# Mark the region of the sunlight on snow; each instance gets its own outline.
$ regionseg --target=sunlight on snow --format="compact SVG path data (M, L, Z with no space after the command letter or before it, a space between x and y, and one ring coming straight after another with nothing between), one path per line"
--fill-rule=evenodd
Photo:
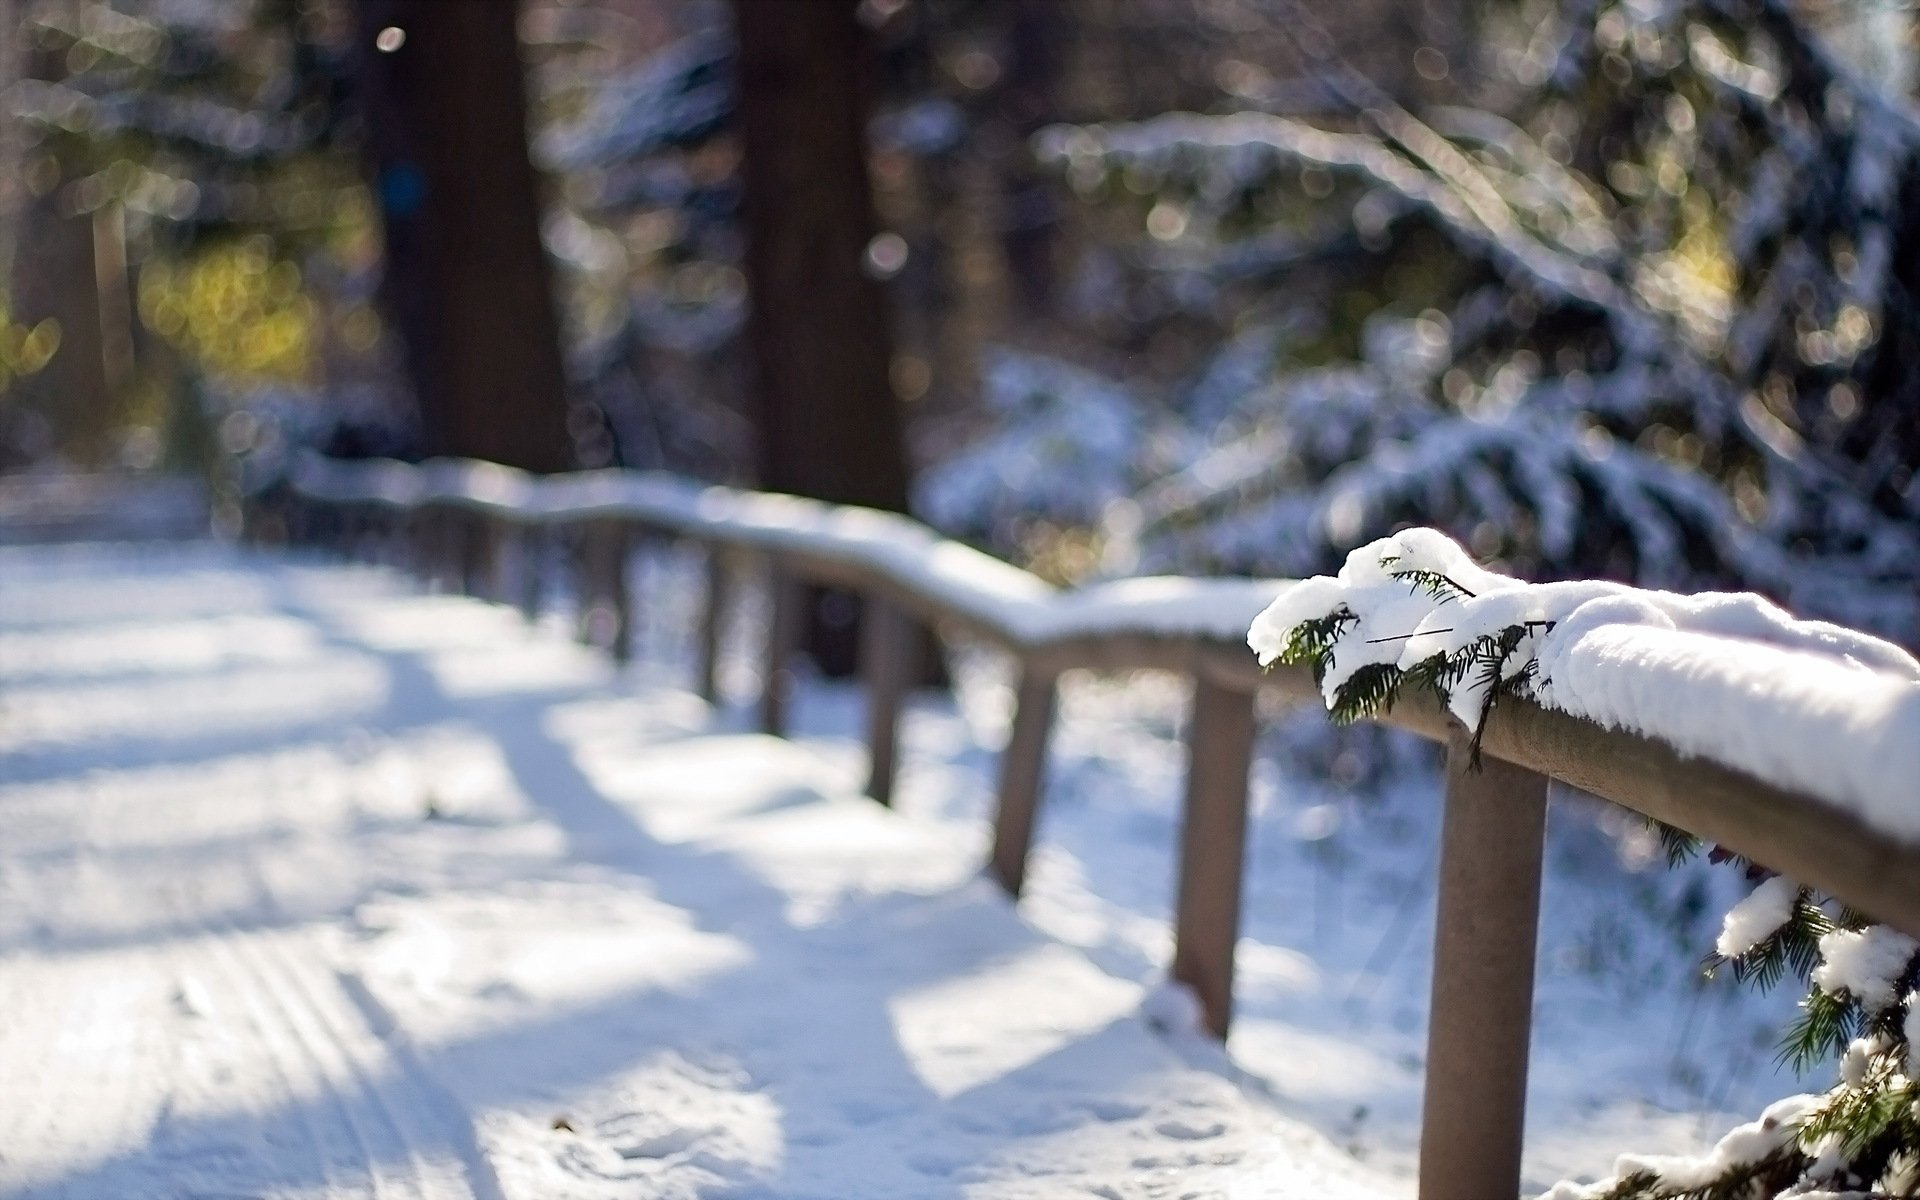
M390 674L373 658L344 654L308 665L253 667L193 677L12 689L8 696L8 720L0 728L0 751L42 749L129 739L141 741L218 729L226 735L348 719L369 713L388 697Z
M898 1042L915 1072L933 1093L945 1099L1006 1076L1094 1032L1138 1006L1139 988L1093 969L1082 956L1058 944L1037 943L1010 957L991 961L969 975L950 978L895 996L887 1004ZM982 1011L998 1014L998 1024L980 1021Z
M358 966L383 997L404 994L411 1034L424 1045L451 1045L517 1024L533 1011L549 1022L555 1014L649 993L687 993L753 961L754 950L734 937L697 930L686 912L628 889L542 882L430 897L387 897L362 903L352 914L359 933Z
M597 790L634 808L650 836L674 844L704 837L744 815L771 811L820 799L836 790L830 782L810 778L819 773L813 755L796 744L761 734L715 735L663 744L650 738L647 724L637 724L624 733L612 729L582 744L577 757ZM587 714L580 709L557 711L548 719L558 735L565 731L578 735Z
M319 633L310 623L283 615L251 615L191 618L168 622L144 620L120 625L74 629L58 627L0 634L0 671L13 681L52 675L95 677L131 675L165 671L205 670L254 663L287 663L316 656L319 649Z

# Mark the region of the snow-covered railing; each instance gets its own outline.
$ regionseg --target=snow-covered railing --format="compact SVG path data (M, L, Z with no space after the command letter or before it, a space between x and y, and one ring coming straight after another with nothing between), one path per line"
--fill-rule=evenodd
M481 462L345 462L308 458L294 468L288 524L299 535L348 543L371 527L405 532L413 566L470 592L503 599L514 576L523 608L538 608L539 572L528 568L535 540L558 530L580 548L582 605L607 616L609 649L623 656L633 613L623 564L640 534L694 540L710 549L697 687L712 700L719 625L741 559L764 559L774 579L760 715L768 732L785 729L784 665L799 646L800 587L823 583L856 592L868 604L859 658L868 693L869 794L886 803L895 777L896 729L917 642L913 619L963 629L1002 645L1020 661L1017 702L1000 772L990 872L1017 897L1032 841L1058 678L1066 669L1172 669L1194 679L1171 976L1195 990L1209 1029L1224 1038L1230 1021L1256 697L1264 691L1318 704L1322 693L1306 665L1261 667L1247 649L1247 633L1282 581L1133 579L1066 591L898 515L696 483L658 474L607 470L541 478ZM1605 710L1582 716L1509 695L1482 722L1477 766L1463 725L1429 694L1409 689L1375 719L1449 745L1419 1185L1427 1199L1517 1194L1548 779L1558 779L1745 855L1910 934L1920 935L1920 733L1920 685L1858 676L1828 678L1779 648L1721 639L1710 630L1673 634L1702 652L1657 655L1660 674L1619 668L1614 683L1662 690L1659 705L1689 709L1668 727ZM1596 647L1595 670L1644 648L1636 643Z

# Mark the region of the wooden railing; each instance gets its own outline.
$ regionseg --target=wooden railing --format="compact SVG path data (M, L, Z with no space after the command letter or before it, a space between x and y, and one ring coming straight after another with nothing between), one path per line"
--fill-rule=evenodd
M869 794L887 804L895 777L898 719L908 688L917 621L962 630L1003 647L1019 664L1016 707L1001 763L989 872L1017 898L1032 845L1059 676L1068 669L1176 671L1194 681L1170 975L1197 993L1208 1029L1224 1039L1231 1021L1251 761L1259 692L1319 705L1319 693L1304 668L1258 669L1244 642L1245 630L1281 581L1131 579L1068 592L896 515L685 482L656 474L606 471L537 479L486 463L304 462L296 468L284 511L256 507L249 527L282 521L295 539L349 547L372 531L398 536L414 569L449 586L538 609L540 573L532 566L537 539L561 533L577 545L581 603L610 615L609 649L624 656L634 611L624 566L638 536L691 539L708 549L707 596L697 658L697 691L713 700L721 618L740 570L760 558L773 578L759 717L769 733L785 731L785 665L798 646L799 589L811 583L845 588L866 602L860 665L868 696ZM1377 720L1448 745L1419 1180L1424 1200L1474 1200L1518 1194L1546 799L1553 778L1704 837L1837 897L1879 920L1920 936L1920 847L1887 838L1830 798L1798 793L1654 740L1519 701L1503 702L1483 732L1484 767L1470 768L1463 731L1430 698L1404 698Z

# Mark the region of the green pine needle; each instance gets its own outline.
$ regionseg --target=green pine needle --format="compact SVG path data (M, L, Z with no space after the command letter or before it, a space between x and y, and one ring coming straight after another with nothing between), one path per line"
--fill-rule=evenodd
M1852 1039L1859 1023L1859 1009L1851 1001L1814 988L1802 1002L1801 1014L1791 1024L1783 1037L1776 1061L1792 1066L1797 1073L1802 1073L1814 1063L1838 1056Z
M1329 713L1336 723L1347 724L1376 715L1390 708L1397 695L1405 674L1393 665L1381 663L1361 667L1337 690Z
M1407 582L1416 593L1424 593L1441 603L1473 598L1476 594L1442 572L1430 570L1409 568L1389 571L1393 578ZM1399 560L1391 559L1382 562L1394 562Z

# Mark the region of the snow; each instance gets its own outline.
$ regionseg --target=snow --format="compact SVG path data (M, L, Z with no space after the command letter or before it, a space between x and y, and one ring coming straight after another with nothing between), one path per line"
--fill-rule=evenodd
M1882 1034L1855 1038L1850 1042L1840 1058L1838 1073L1841 1084L1848 1088L1857 1089L1865 1082L1873 1059L1885 1053L1889 1048L1889 1042Z
M915 479L915 507L933 526L957 535L1006 535L1010 528L1038 520L1089 527L1098 524L1109 505L1127 498L1156 474L1152 447L1178 440L1168 426L1124 386L1053 357L993 347L983 356L982 404L993 419L993 432L946 457Z
M1644 1173L1673 1189L1704 1188L1740 1165L1756 1163L1790 1144L1801 1121L1819 1104L1822 1098L1808 1093L1784 1098L1769 1106L1760 1119L1737 1127L1722 1138L1708 1154L1693 1156L1623 1154L1614 1167L1614 1178L1590 1185L1560 1184L1543 1195L1539 1200L1587 1200L1605 1195L1621 1179Z
M252 557L219 548L0 549L0 630L8 759L0 781L0 1072L9 1082L0 1115L0 1194L56 1198L170 1194L337 1198L377 1195L547 1200L629 1197L1356 1197L1378 1193L1369 1172L1259 1095L1199 1040L1155 1032L1151 982L1096 967L1086 952L1036 930L978 875L979 840L857 797L858 764L832 748L753 735L663 679L617 673L552 622L529 628L505 608L413 592L388 573ZM221 634L264 644L258 654L220 650Z
M695 484L667 474L605 469L540 479L495 464L441 460L414 467L387 461L331 461L312 456L297 463L292 481L299 490L317 498L382 504L404 509L436 501L547 522L626 516L698 538L722 539L769 551L801 551L825 560L861 565L1015 643L1032 645L1106 632L1135 632L1236 641L1276 587L1278 581L1150 577L1116 580L1066 592L987 553L944 538L906 516L790 496Z
M0 542L57 541L80 537L119 540L163 539L204 535L210 526L207 490L201 482L180 476L123 473L13 472L0 479Z
M1812 983L1828 993L1845 992L1855 998L1867 1013L1879 1012L1893 1003L1897 984L1920 949L1920 945L1913 938L1884 926L1870 926L1858 931L1835 929L1821 936L1819 946L1822 961L1812 973Z
M1317 577L1286 588L1250 627L1248 641L1263 663L1277 659L1294 624L1344 610L1356 619L1343 630L1326 673L1328 702L1360 666L1379 662L1404 669L1524 623L1530 631L1502 669L1509 679L1530 663L1538 669L1530 691L1541 704L1612 728L1628 730L1836 804L1892 836L1920 840L1920 806L1914 805L1911 781L1920 777L1920 663L1891 643L1823 622L1796 620L1758 595L1717 593L1687 596L1594 580L1527 585L1483 570L1443 534L1415 528L1353 550L1338 577ZM1449 706L1464 725L1477 728L1485 685L1475 676L1452 689ZM1392 573L1409 570L1438 571L1460 585L1466 594L1434 597Z
M1812 415L1775 414L1753 397L1771 369L1805 373L1790 310L1809 297L1825 322L1884 319L1892 259L1891 191L1916 147L1913 105L1861 79L1813 42L1796 48L1793 64L1772 60L1766 36L1734 37L1745 18L1725 8L1699 22L1675 6L1593 6L1551 14L1526 51L1504 55L1531 95L1519 125L1487 113L1432 107L1415 118L1358 73L1336 67L1324 78L1372 128L1332 130L1270 112L1170 113L1127 124L1052 126L1033 139L1036 153L1083 193L1144 179L1182 205L1191 231L1176 246L1129 252L1144 279L1131 292L1197 297L1200 314L1222 331L1249 317L1238 287L1246 246L1272 241L1327 245L1333 230L1299 235L1278 218L1252 234L1225 234L1271 200L1297 203L1295 173L1343 179L1341 191L1312 206L1321 224L1382 247L1387 219L1421 212L1468 258L1495 268L1500 284L1468 289L1422 320L1449 329L1427 374L1398 377L1375 361L1314 368L1281 357L1237 383L1236 422L1192 431L1211 443L1150 506L1143 549L1158 570L1230 567L1253 575L1319 572L1350 546L1410 522L1440 524L1498 543L1543 574L1624 573L1646 586L1742 586L1787 598L1796 609L1906 640L1914 627L1914 526L1895 506L1878 508L1817 450L1831 436ZM1649 242L1647 221L1666 201L1639 201L1559 164L1534 137L1552 124L1557 105L1599 71L1600 45L1685 48L1692 62L1660 87L1697 72L1711 100L1691 136L1658 120L1623 142L1623 160L1652 165L1683 143L1693 171L1719 172L1732 291L1690 270L1669 229ZM1761 514L1659 442L1636 437L1665 423L1721 448L1718 460L1762 463L1766 508ZM1510 299L1595 322L1609 352L1572 364L1530 322L1503 310ZM1254 277L1263 304L1285 310L1290 294L1284 256ZM1809 220L1847 226L1851 254L1794 235ZM1225 467L1240 475L1233 490L1191 487L1193 478ZM1834 362L1857 375L1867 360L1850 334ZM1675 113L1692 117L1701 97L1683 87L1667 95ZM1355 403L1326 403L1337 390L1358 393Z
M1140 1006L1141 1013L1154 1027L1168 1033L1197 1033L1203 1029L1204 1013L1199 997L1192 989L1171 979L1166 979L1148 990Z
M1797 883L1777 875L1764 880L1744 899L1725 914L1722 930L1716 942L1715 952L1725 959L1738 958L1757 947L1789 922L1802 891Z

